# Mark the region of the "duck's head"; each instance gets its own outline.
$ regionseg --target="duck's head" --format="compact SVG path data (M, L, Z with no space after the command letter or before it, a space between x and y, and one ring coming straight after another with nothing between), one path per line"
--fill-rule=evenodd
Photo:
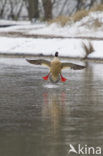
M55 52L55 57L58 57L59 52Z

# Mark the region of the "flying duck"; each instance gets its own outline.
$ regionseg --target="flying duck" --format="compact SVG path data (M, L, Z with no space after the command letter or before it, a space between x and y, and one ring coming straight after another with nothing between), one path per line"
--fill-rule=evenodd
M63 82L65 82L67 80L64 76L63 78L61 71L65 68L70 68L74 70L80 70L85 68L85 66L83 66L71 63L65 62L64 63L60 62L59 58L58 57L58 52L55 52L55 56L51 62L47 60L42 59L36 60L32 60L26 59L29 63L37 65L44 65L48 67L49 68L49 72L48 75L47 75L41 78L45 79L43 80L48 80L48 78L49 78L51 82L56 83L60 80Z

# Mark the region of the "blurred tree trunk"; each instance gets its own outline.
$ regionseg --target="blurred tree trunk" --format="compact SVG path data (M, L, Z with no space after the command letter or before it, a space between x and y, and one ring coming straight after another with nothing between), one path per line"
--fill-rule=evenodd
M24 4L22 0L21 3L19 7L16 15L17 19L19 18Z
M53 5L51 1L52 0L42 0L43 4L44 12L44 20L47 20L52 19L52 5Z
M89 3L87 1L83 0L76 0L77 4L76 5L76 11L83 9L90 9L93 5L95 2L94 0L90 0Z
M92 7L95 2L94 0L91 0L89 4L87 6L89 10L91 7Z
M13 2L12 0L9 0L10 6L10 13L9 18L13 19L14 21L15 17L13 10L14 7Z
M9 18L13 20L18 20L20 16L23 6L23 1L21 0L22 1L17 1L9 0L10 10L10 14L9 12L8 18ZM18 6L18 4L19 4L19 5Z
M29 5L28 6L29 18L32 22L33 19L38 19L39 17L38 3L38 0L28 0Z
M0 6L1 4L0 11L0 18L3 18L3 16L6 4L7 4L7 0L1 1L1 2Z
M77 0L76 11L80 10L82 6L82 0Z
M67 4L68 0L65 0L61 9L59 13L59 16L62 15L63 11L65 8Z

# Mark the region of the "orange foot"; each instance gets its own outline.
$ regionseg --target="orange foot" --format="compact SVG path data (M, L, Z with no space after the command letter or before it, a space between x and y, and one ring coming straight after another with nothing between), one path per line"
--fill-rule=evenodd
M61 81L64 82L68 79L64 78L61 74Z
M48 80L49 74L47 75L41 78L45 79L43 80Z

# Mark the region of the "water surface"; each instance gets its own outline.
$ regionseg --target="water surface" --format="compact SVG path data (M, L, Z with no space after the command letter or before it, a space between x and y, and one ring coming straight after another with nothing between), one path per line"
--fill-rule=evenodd
M68 156L69 144L73 144L75 147L79 144L85 145L98 146L102 147L103 143L103 64L95 63L87 63L88 68L81 71L64 70L63 74L68 80L64 83L59 83L55 85L49 82L42 80L42 76L46 76L48 69L44 67L30 65L23 59L11 59L1 58L0 61L0 156ZM72 156L72 152L70 155Z

